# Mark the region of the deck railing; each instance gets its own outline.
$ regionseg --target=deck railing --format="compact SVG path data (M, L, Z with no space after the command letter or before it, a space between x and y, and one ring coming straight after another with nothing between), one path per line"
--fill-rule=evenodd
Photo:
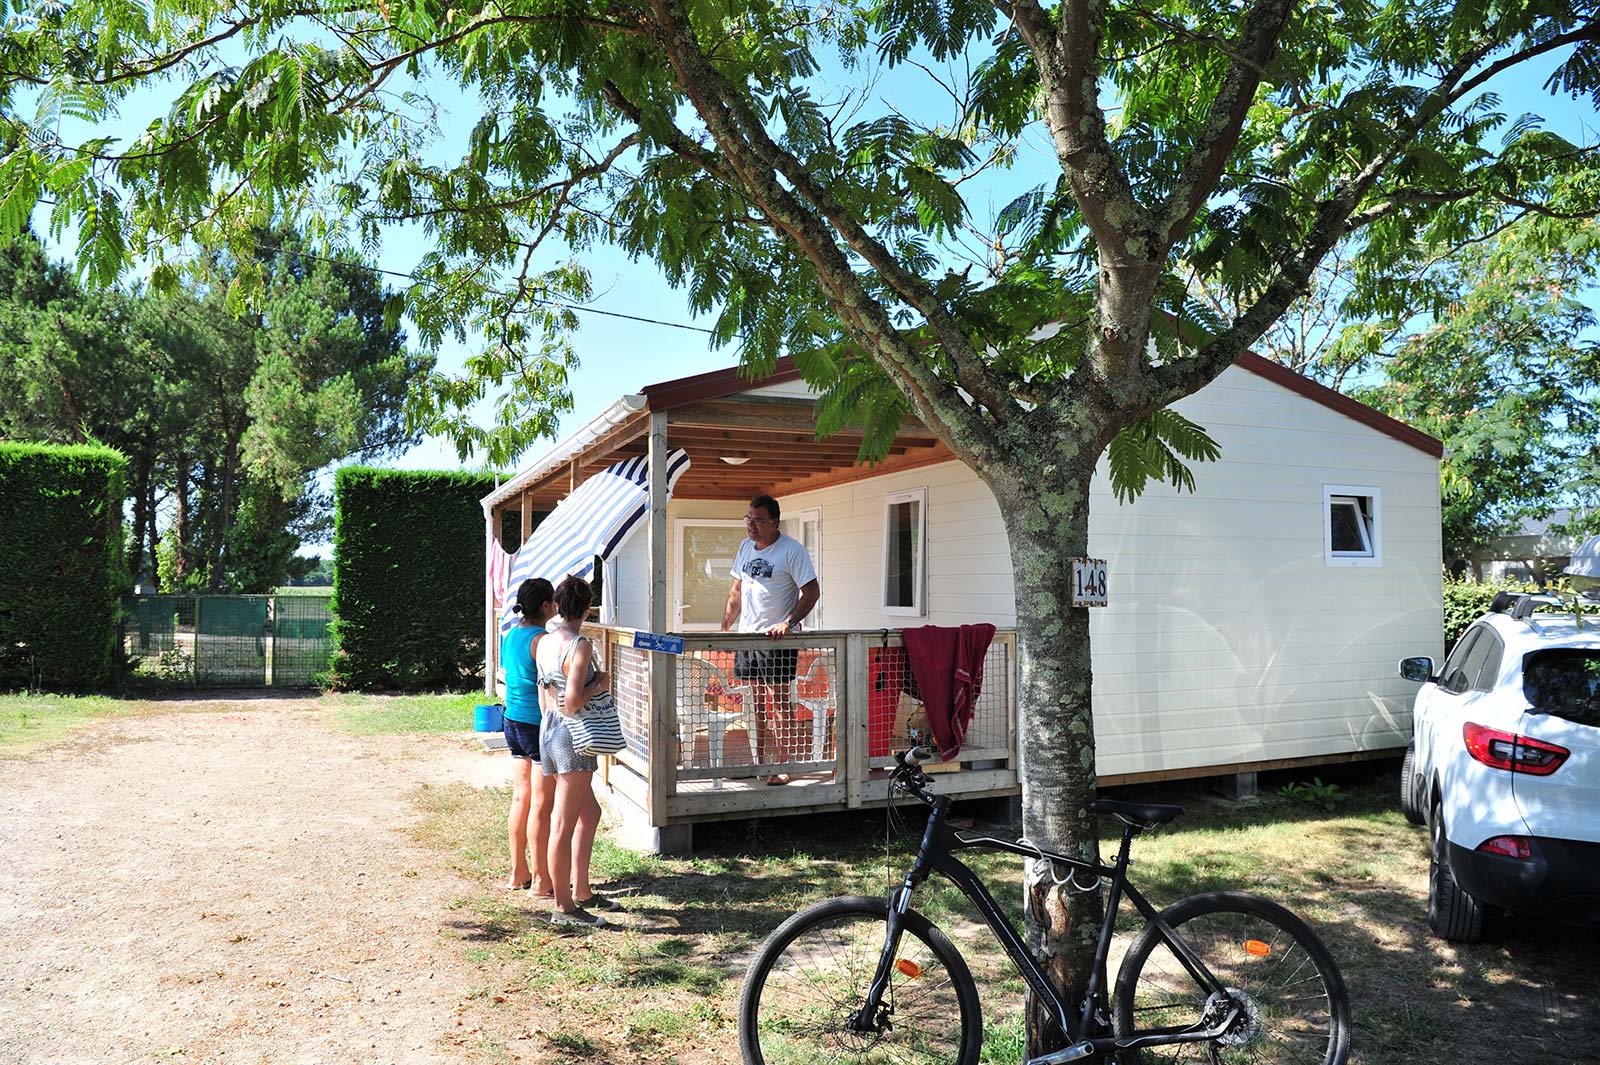
M810 632L777 644L758 635L686 633L682 656L649 652L633 647L634 629L592 626L586 628L608 670L629 747L604 768L607 782L659 826L771 812L856 807L884 802L892 752L915 742L933 746L899 633L892 630ZM985 657L982 689L962 750L953 762L935 769L952 773L941 791L959 797L1005 794L1016 790L1016 640L1013 631L998 632ZM767 685L743 653L776 651L793 652L790 680ZM782 773L794 779L788 787L767 786L768 776ZM651 693L664 693L657 706Z

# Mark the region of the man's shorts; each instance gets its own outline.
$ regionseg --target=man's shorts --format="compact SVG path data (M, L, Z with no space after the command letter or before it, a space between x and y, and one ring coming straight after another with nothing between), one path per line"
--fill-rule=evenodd
M786 684L796 679L798 668L798 649L764 649L760 650L744 650L735 652L734 675L737 679L769 684Z
M530 759L536 762L540 760L540 724L528 723L506 718L504 722L504 735L509 751L514 758Z

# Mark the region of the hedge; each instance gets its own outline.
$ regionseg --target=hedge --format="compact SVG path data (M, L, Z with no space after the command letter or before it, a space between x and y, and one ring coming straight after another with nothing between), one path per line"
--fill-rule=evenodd
M332 635L335 648L331 678L335 687L363 689L383 688L407 690L452 688L483 672L484 522L479 500L496 487L495 475L347 467L336 474Z
M117 636L120 597L127 587L122 550L122 512L126 458L107 447L0 443L0 640L0 690L28 687L74 690L100 689L112 684L120 659Z

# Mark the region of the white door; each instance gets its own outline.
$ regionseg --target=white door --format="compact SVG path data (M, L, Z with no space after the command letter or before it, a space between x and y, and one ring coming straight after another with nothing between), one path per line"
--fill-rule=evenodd
M811 508L784 516L780 523L783 532L799 541L809 554L820 583L823 573L823 563L821 543L821 508ZM823 607L820 600L804 623L802 628L813 631L823 628Z
M732 581L731 569L739 547L745 536L743 520L697 519L679 519L676 525L675 617L678 631L717 631L720 627Z

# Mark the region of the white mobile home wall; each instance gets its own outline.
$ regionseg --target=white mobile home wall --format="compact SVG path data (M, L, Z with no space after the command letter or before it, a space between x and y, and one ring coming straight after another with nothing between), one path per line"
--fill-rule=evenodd
M1131 505L1117 502L1102 469L1091 494L1091 552L1110 561L1110 606L1092 612L1094 694L1099 774L1113 776L1345 754L1405 746L1414 687L1395 675L1398 657L1441 650L1441 541L1437 459L1423 451L1248 370L1234 367L1177 408L1209 431L1223 449L1220 461L1194 466L1197 489L1191 496L1154 483ZM988 621L1003 627L1015 624L1011 566L1004 528L993 495L967 466L949 462L780 498L786 513L816 507L821 514L823 600L830 630ZM926 615L920 619L886 615L881 608L885 494L925 486L927 493ZM1381 565L1329 566L1324 553L1324 485L1370 486L1381 490ZM618 558L619 622L642 625L646 538L639 536ZM739 518L745 505L686 500L669 504L669 537L681 516Z

